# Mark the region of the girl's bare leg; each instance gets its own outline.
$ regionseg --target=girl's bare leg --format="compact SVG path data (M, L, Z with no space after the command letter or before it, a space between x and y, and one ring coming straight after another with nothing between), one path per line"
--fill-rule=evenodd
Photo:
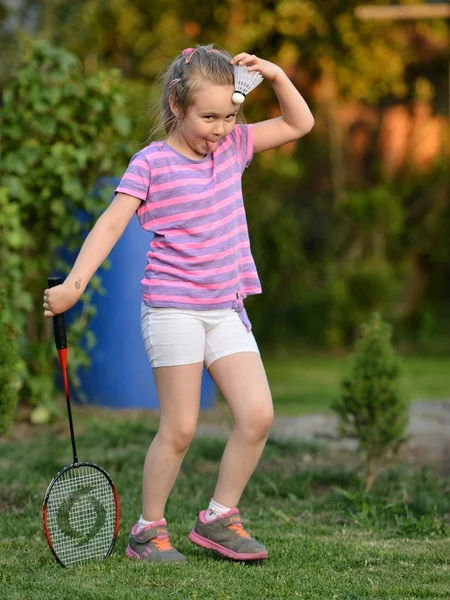
M154 521L163 519L166 502L174 484L184 457L195 434L199 410L203 363L196 363L188 365L167 367L160 367L153 369L160 408L160 422L157 434L153 440L148 450L144 466L143 481L143 503L142 514L145 520Z
M241 496L262 454L273 419L273 406L270 390L261 357L256 352L243 352L218 359L210 367L209 372L227 401L234 419L234 428L227 443L221 462L217 484L213 496L215 501L227 507L236 507Z

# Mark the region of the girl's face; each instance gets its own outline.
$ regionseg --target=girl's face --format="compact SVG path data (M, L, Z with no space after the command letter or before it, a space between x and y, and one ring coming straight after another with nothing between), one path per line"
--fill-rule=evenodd
M215 85L207 84L199 89L196 93L194 103L187 111L178 129L168 137L167 142L178 151L190 158L197 159L203 158L206 154L215 152L221 140L232 132L239 109L232 101L232 95L234 91L234 85ZM177 112L176 106L171 106L175 116Z

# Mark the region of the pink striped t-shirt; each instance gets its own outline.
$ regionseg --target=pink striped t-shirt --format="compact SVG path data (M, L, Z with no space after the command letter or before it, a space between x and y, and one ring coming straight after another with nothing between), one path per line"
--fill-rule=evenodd
M199 160L193 160L179 153L164 142L153 142L133 157L116 190L142 200L137 212L141 227L155 234L150 244L144 277L141 282L142 297L145 304L154 307L169 307L202 310L230 307L236 309L247 328L251 328L242 301L247 295L261 293L261 286L251 252L241 185L242 173L251 161L253 154L253 125L235 125L232 133L222 140L216 151Z

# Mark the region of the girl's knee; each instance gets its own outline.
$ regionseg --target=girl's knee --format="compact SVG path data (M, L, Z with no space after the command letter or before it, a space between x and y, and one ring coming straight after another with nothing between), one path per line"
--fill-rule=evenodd
M237 423L238 427L244 434L246 438L250 441L258 442L266 438L273 423L274 413L272 404L270 402L266 407L262 407L256 410L255 410L239 423Z
M169 445L175 452L180 453L186 452L195 436L196 430L196 424L185 424L174 425L168 428L166 427L158 431L158 435L163 442Z
M271 406L267 410L263 411L257 416L256 421L256 429L262 437L266 437L268 434L271 427L273 423L274 418L274 414L273 407Z

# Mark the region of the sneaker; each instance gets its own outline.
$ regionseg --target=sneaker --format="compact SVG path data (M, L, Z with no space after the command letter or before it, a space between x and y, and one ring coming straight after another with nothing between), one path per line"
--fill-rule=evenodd
M198 516L196 524L188 536L192 542L204 548L216 551L223 556L239 561L249 561L266 559L269 555L267 549L248 534L243 528L239 512L237 508L232 508L228 513L208 522L204 519L206 511L201 511Z
M164 518L139 531L136 523L130 533L129 542L125 552L128 557L142 560L152 562L179 563L187 560L186 557L176 550L171 544L166 522Z

